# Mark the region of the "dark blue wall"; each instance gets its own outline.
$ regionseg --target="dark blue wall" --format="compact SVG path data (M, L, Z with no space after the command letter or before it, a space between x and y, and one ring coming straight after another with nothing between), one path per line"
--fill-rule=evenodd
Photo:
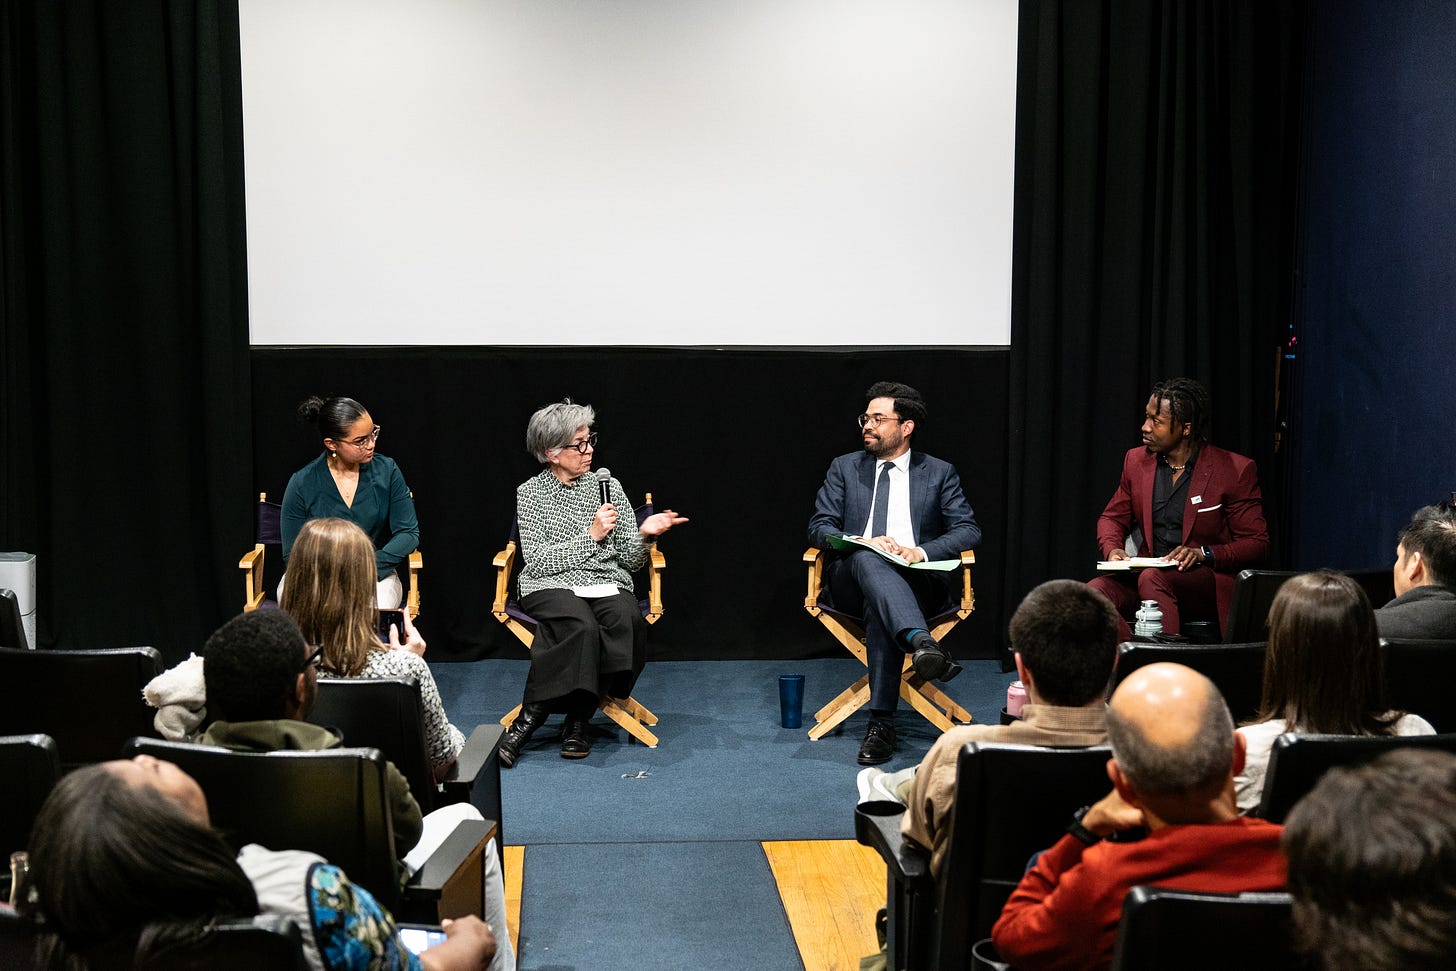
M1358 568L1392 562L1396 531L1415 508L1456 490L1456 424L1452 421L1456 335L1456 5L1446 0L1348 0L1313 4L1305 126L1302 286L1294 434L1294 566Z

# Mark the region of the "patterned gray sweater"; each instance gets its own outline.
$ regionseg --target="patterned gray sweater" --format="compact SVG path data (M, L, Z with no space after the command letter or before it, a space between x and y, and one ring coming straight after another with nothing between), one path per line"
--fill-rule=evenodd
M540 590L612 583L625 592L634 592L632 573L647 564L649 549L637 527L631 503L618 479L610 479L610 496L620 515L616 528L600 543L593 541L588 532L594 516L601 503L597 478L589 472L568 485L561 482L547 469L517 487L517 510L522 566L519 578L519 593L522 598Z

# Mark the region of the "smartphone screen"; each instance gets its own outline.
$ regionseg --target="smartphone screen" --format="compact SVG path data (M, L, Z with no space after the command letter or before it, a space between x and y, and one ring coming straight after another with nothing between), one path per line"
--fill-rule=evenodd
M378 628L380 638L387 643L389 636L389 632L391 624L395 626L401 643L407 638L404 625L404 615L402 609L380 609L379 613Z
M404 946L413 953L417 954L446 940L446 934L441 930L425 926L410 926L400 925L399 929L400 939Z

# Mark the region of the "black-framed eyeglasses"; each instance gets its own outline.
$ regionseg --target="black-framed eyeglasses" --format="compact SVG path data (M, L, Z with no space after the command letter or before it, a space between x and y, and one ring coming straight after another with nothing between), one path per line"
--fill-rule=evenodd
M358 448L365 448L377 442L382 429L381 426L375 425L370 433L351 440L343 440L342 443Z
M589 434L588 438L584 441L571 443L560 447L566 449L575 449L579 454L584 454L590 449L594 449L598 442L598 434L594 432Z
M317 645L305 660L300 668L300 673L305 672L311 667L319 667L324 649L323 645Z
M858 427L862 429L868 426L873 426L878 427L882 422L891 421L899 422L905 420L896 416L892 416L861 414L856 420Z

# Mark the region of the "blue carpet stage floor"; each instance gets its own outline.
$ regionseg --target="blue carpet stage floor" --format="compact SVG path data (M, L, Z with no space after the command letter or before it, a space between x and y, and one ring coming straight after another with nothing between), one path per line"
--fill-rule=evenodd
M525 749L516 767L502 772L506 841L515 844L814 839L853 839L856 757L868 716L863 709L821 741L807 739L813 712L855 680L865 669L855 659L840 660L655 662L647 665L632 695L659 717L657 749L645 748L598 712L592 723L597 734L590 757L573 763L559 757L559 716L554 716ZM431 665L448 714L467 734L474 725L496 721L519 702L529 662L488 660ZM974 661L944 690L984 723L998 718L1012 674L1003 674L995 661ZM904 703L897 718L900 746L888 769L918 763L939 733ZM789 673L805 674L804 729L780 728L777 675Z
M658 715L659 748L649 750L598 713L592 723L597 735L589 758L572 763L558 755L560 716L555 716L527 747L516 767L502 771L504 831L507 844L524 846L518 962L521 971L674 971L740 964L775 971L806 968L762 841L852 839L857 752L868 716L862 710L822 741L806 738L813 712L855 680L864 667L848 657L844 660L655 662L647 666L633 695ZM529 662L491 661L431 664L448 714L461 729L496 721L519 701ZM1010 679L994 661L975 661L945 690L982 722L998 718ZM903 704L898 720L900 747L891 769L918 762L939 734ZM805 728L780 728L777 677L789 673L805 674ZM873 907L855 919L872 928Z

